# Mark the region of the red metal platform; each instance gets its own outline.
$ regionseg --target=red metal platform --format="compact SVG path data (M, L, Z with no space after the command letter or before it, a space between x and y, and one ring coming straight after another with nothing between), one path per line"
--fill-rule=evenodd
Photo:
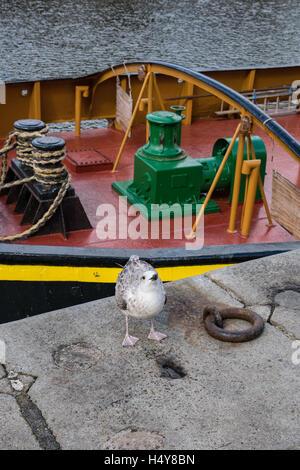
M72 183L84 207L94 229L70 233L66 241L60 235L36 236L18 243L41 245L48 245L146 249L183 246L187 243L185 239L176 239L172 222L171 227L171 239L162 239L162 233L158 239L119 239L117 230L116 239L99 240L96 228L101 218L97 213L98 205L110 203L117 207L119 202L117 193L112 189L111 184L115 181L132 179L134 156L137 149L145 143L145 126L140 125L132 130L132 136L127 142L117 173L112 173L109 168L101 172L91 168L87 173L78 172L76 168L69 166L72 177ZM225 245L251 243L294 241L294 237L283 228L275 222L274 227L267 227L267 218L263 205L259 202L255 204L251 232L248 238L242 237L238 232L230 235L227 231L230 208L228 198L214 198L221 208L221 212L216 214L206 214L204 220L205 234L204 245ZM237 120L223 120L207 119L195 121L191 126L183 126L181 147L192 157L206 157L211 156L213 144L219 137L232 137L238 123ZM111 128L102 129L84 130L80 137L75 137L74 132L64 132L59 135L66 140L67 150L71 158L82 153L84 159L89 162L87 166L92 165L93 156L85 154L81 149L97 149L110 160L114 161L120 147L124 133ZM272 145L272 140L257 127L253 133L259 135L264 141L268 152L267 167L267 173L265 181L265 192L270 205L271 203L272 179L272 169L275 168L296 185L300 186L300 171L299 166L278 144ZM19 232L27 227L18 225L22 216L13 213L13 205L5 205L5 197L0 197L0 229L1 235L10 235ZM279 117L275 119L292 134L295 138L300 139L300 115L291 115L284 117ZM241 212L241 207L239 207L237 226L239 228ZM129 221L135 218L129 217Z

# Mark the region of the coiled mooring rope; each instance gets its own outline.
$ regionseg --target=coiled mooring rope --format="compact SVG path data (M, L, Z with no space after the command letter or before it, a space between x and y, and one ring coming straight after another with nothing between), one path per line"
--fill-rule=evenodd
M33 150L32 154L33 166L36 181L47 186L56 185L62 182L66 179L67 170L65 166L61 163L65 156L65 147L59 150L50 152L39 150L40 151Z
M28 229L18 234L10 236L0 237L0 242L10 242L24 239L32 235L45 225L55 213L67 192L71 181L71 177L66 168L61 162L65 158L66 152L65 145L62 149L52 152L40 150L36 150L32 151L32 163L35 174L31 177L1 186L0 189L4 189L19 184L35 180L39 183L43 185L45 190L52 186L62 184L57 194L50 207L38 221Z
M46 124L45 127L38 131L21 131L16 129L10 132L7 137L2 148L0 149L1 163L0 178L0 182L1 190L6 177L7 171L7 156L8 152L17 147L17 159L25 165L32 167L32 140L35 138L44 136L48 131L48 127ZM13 184L13 186L20 184L26 181L19 180L18 183Z

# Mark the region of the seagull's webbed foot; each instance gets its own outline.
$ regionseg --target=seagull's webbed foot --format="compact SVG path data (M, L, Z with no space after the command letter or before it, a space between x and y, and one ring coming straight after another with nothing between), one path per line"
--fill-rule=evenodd
M139 339L139 338L126 334L122 344L122 346L134 346Z
M139 338L132 336L129 335L128 328L128 317L126 314L126 332L125 337L123 341L122 346L134 346L135 344L139 339Z
M167 338L167 335L154 330L154 322L152 319L151 324L151 326L149 336L148 334L148 339L159 341L163 340L163 339Z

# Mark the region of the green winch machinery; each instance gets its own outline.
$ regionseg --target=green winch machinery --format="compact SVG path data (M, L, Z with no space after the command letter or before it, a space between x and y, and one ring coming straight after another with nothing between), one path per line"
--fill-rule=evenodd
M187 207L191 209L190 213L196 214L196 204L202 204L230 143L232 138L220 138L214 143L211 157L191 158L181 147L181 124L185 116L181 113L185 108L181 106L171 106L172 111L157 111L146 115L149 123L149 140L144 146L138 149L135 155L133 180L114 182L112 186L120 194L127 197L128 201L137 207L148 220L160 218L164 218L163 204L172 205L179 204L183 214L187 215ZM238 138L219 179L214 195L229 193L230 201L233 189L235 167L238 144ZM260 170L263 183L264 182L266 163L266 148L261 138L257 136L251 136L255 152L256 158L261 160ZM215 201L210 200L204 213L214 213L220 211L219 205ZM244 198L246 177L242 174L239 202L243 202ZM172 211L166 210L166 217L173 216ZM259 188L255 199L261 199ZM244 159L247 159L247 151L245 147ZM156 206L161 206L159 212Z

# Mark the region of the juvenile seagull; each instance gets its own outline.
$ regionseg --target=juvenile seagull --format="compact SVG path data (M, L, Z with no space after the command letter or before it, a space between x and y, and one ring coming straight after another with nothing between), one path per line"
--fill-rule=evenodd
M166 302L166 296L163 284L156 271L151 265L144 261L140 260L138 256L132 255L118 277L115 290L116 302L119 308L124 312L126 319L126 334L122 344L124 346L134 346L139 339L128 334L128 316L139 318L151 319L151 327L148 339L160 341L168 336L154 330L154 322L153 318L161 312Z

